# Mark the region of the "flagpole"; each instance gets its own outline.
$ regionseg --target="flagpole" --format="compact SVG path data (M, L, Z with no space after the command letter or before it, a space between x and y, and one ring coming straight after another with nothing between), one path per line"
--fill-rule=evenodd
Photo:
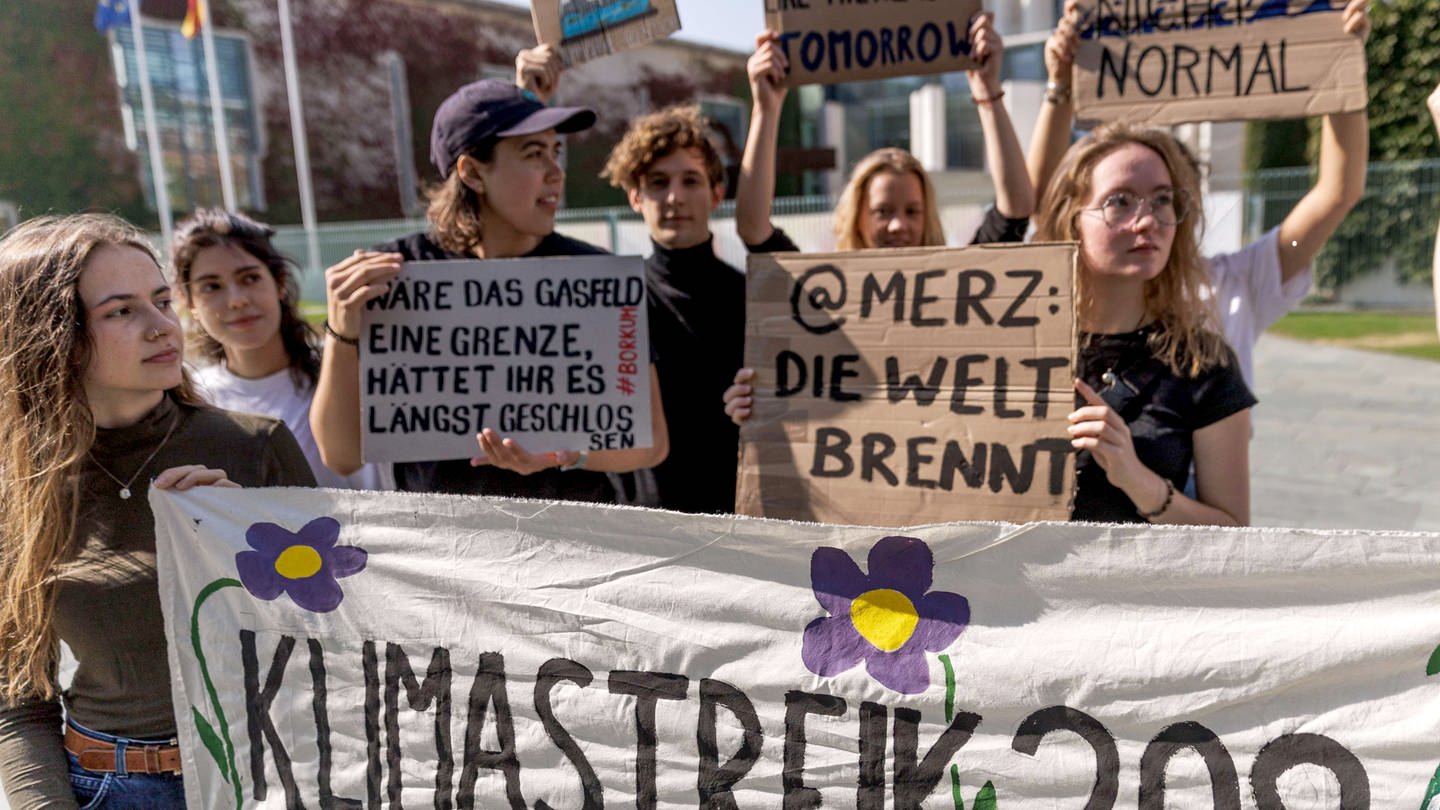
M144 119L156 205L159 214L164 251L168 250L173 231L173 216L167 182L151 84L143 32L141 0L130 0L131 6L130 23L135 48Z
M213 32L213 20L208 0L198 0L199 17L212 117L222 190L224 207L231 211L237 210L235 187L228 143L228 131L224 119Z
M320 260L313 190L297 65L293 37L289 0L278 0L283 61L289 102L293 145L300 196L302 219L306 235L308 267L315 273L323 270Z

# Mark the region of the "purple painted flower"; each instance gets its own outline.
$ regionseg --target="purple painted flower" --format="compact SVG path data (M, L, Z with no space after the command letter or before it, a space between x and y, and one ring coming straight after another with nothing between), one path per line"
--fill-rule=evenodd
M274 523L255 523L246 531L246 538L253 551L241 551L235 557L241 583L255 598L270 601L287 592L296 605L311 612L324 613L335 609L344 597L337 579L363 571L369 554L359 547L337 546L340 524L332 517L322 517L311 521L295 534Z
M812 588L817 601L831 615L810 621L803 634L802 660L811 673L832 678L864 661L869 675L886 688L905 694L919 694L929 687L929 669L925 653L942 651L958 638L969 620L969 603L962 595L940 591L930 592L934 562L932 552L922 540L892 535L876 542L868 556L868 576L841 548L821 547L812 554L811 568Z

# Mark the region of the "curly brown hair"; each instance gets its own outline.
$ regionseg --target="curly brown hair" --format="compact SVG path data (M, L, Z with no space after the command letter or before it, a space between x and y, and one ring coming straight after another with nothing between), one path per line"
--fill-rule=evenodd
M725 167L715 140L714 125L702 114L697 104L672 106L636 119L619 142L612 150L601 174L611 185L629 191L639 186L639 180L654 163L678 150L694 148L700 152L711 187L723 187L725 180Z

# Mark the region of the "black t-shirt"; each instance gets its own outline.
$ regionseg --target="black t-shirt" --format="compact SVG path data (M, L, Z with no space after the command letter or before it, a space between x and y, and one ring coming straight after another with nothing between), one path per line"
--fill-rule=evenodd
M969 244L973 245L1001 243L1016 243L1023 242L1029 223L1029 218L1012 219L1001 214L992 206L985 211L985 216ZM777 227L767 239L756 245L746 245L748 252L755 253L798 252L799 248L795 243L784 231Z
M1081 336L1079 375L1128 423L1138 459L1153 471L1171 481L1177 491L1185 488L1193 461L1193 433L1256 404L1256 399L1245 383L1233 352L1228 351L1227 365L1213 367L1192 378L1178 377L1150 351L1150 338L1157 328L1149 327L1125 334ZM1122 523L1143 521L1130 497L1113 485L1089 451L1080 451L1076 459L1077 481L1072 520ZM1105 382L1106 371L1113 373L1114 383ZM1085 403L1077 396L1077 408Z
M402 462L394 465L397 488L406 491L505 496L592 502L615 502L615 490L606 474L587 470L564 471L548 469L527 476L491 466L471 467L467 459L424 462ZM427 233L419 232L376 246L373 250L399 253L408 261L472 259L476 256L450 252L433 241ZM526 257L606 254L601 248L551 232Z
M743 361L745 314L745 276L715 256L711 240L690 249L672 250L656 245L646 263L650 337L654 351L670 439L670 453L662 464L635 477L639 479L648 474L655 491L653 505L677 511L696 513L728 513L734 510L739 429L723 412L722 396Z

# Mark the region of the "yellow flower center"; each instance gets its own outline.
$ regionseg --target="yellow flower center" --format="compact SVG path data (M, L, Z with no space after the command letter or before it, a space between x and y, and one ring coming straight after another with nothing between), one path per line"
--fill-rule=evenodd
M852 601L851 612L852 623L861 636L877 648L887 652L893 652L903 646L913 634L919 618L913 604L905 595L890 589L875 589L862 594Z
M280 575L289 579L302 579L312 576L320 570L322 565L322 558L314 548L304 545L294 545L284 550L276 559L275 568Z

